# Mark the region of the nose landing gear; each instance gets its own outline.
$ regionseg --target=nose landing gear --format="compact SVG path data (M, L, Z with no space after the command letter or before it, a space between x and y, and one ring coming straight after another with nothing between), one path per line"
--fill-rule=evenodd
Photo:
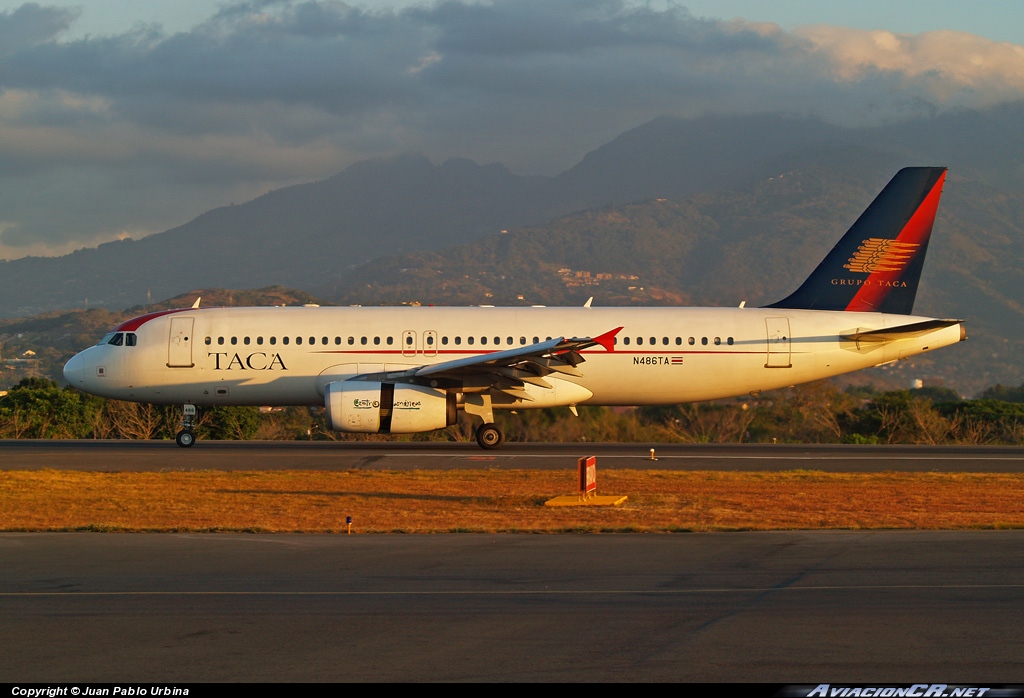
M178 446L185 448L190 447L195 443L196 439L195 432L197 409L194 404L183 404L183 418L181 424L182 428L177 434L175 439Z

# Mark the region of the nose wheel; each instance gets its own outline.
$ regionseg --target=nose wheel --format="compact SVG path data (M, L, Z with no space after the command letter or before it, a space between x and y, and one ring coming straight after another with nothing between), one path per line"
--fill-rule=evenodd
M481 448L488 450L496 449L502 445L505 437L502 430L496 424L490 423L484 423L477 430L476 437L478 444Z
M197 410L195 404L185 404L183 407L182 429L178 432L175 439L178 446L184 448L191 447L196 441L195 429L196 423Z

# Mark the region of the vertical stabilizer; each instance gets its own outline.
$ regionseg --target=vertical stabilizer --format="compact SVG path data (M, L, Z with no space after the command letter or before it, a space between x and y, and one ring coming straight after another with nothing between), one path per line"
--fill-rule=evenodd
M878 312L911 315L928 244L945 178L946 167L917 167L900 170L797 291L781 301L765 307L841 311Z

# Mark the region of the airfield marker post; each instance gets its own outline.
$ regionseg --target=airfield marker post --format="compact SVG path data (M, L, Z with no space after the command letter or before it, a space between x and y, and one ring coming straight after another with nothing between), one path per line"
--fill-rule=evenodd
M596 456L577 458L578 472L577 480L578 490L577 495L566 495L554 497L545 501L545 506L557 507L566 506L618 506L627 500L627 496L609 495L598 496L596 492L597 487L596 480Z

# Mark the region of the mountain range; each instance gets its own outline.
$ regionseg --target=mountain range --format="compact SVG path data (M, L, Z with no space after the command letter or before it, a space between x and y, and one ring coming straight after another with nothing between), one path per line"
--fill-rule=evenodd
M437 165L418 154L356 163L330 179L273 191L247 203L214 209L177 228L142 239L114 242L55 258L28 258L0 263L0 316L8 317L87 305L119 309L198 288L255 288L279 283L340 303L580 304L590 295L603 304L766 304L793 291L900 166L947 165L950 169L915 313L968 319L975 342L952 363L979 373L978 381L1014 382L1023 376L1018 354L1024 339L1024 104L1014 104L986 111L966 111L872 128L844 128L816 120L770 115L689 119L661 118L627 132L585 156L577 165L554 177L515 175L503 166L455 159Z

